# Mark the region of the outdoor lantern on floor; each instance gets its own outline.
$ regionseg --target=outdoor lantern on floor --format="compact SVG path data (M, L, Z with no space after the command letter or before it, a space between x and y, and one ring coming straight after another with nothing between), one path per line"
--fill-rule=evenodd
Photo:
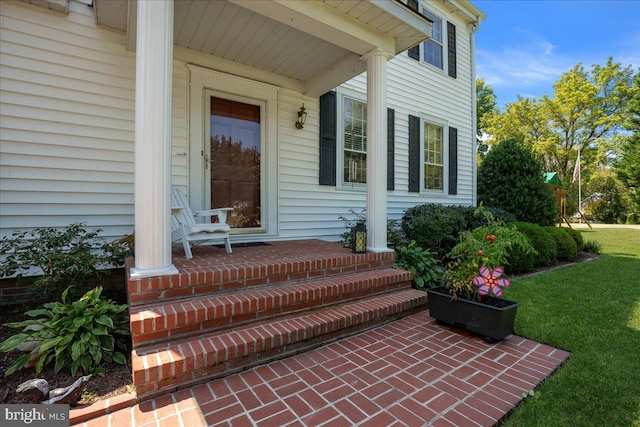
M367 234L366 227L364 222L358 222L352 229L352 253L366 253L366 248Z

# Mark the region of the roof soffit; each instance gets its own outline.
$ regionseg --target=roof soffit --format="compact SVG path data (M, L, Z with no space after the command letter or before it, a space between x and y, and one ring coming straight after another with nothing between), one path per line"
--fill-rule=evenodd
M270 0L233 0L210 2L191 0L174 0L174 58L215 67L215 58L219 58L226 69L231 70L236 65L238 75L244 71L253 78L295 90L310 96L318 96L364 71L366 66L360 57L378 48L393 56L428 38L431 33L431 22L397 1L361 0L314 0L294 1ZM137 0L94 0L98 25L126 32L127 49L135 50ZM211 59L204 58L199 52L211 55Z

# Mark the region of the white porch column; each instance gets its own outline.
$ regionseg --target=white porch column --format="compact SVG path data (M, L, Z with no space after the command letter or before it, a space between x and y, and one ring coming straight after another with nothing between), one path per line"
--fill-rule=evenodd
M135 104L135 268L131 270L131 276L138 278L174 274L178 272L171 262L171 227L170 223L171 201L171 118L172 84L173 27L174 0L163 1L137 1L136 99Z
M367 67L367 202L366 206L367 226L367 250L373 252L385 252L390 251L387 246L387 108L387 63L391 55L377 48L361 58L366 61Z

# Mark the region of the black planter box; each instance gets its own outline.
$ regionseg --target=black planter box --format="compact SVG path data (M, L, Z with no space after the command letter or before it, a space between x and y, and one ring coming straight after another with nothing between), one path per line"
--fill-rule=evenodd
M459 298L455 301L451 301L451 296L449 292L444 286L434 288L427 289L430 316L443 323L463 328L469 331L483 336L489 342L502 339L514 333L514 324L518 303L513 301L505 300L487 296L487 304Z

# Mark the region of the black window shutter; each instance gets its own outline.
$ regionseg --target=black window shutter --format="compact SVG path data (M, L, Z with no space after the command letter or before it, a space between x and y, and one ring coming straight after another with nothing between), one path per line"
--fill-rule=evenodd
M409 49L408 50L408 56L411 58L419 61L420 59L420 49L419 44ZM408 0L407 2L407 6L411 9L417 12L418 12L419 8L418 7L418 0Z
M320 98L320 110L319 131L320 143L319 161L320 165L319 176L319 185L336 186L336 146L337 124L337 101L336 93L332 91L324 94Z
M395 111L388 107L387 139L387 190L394 190L395 185L394 180L395 171L394 166L395 144Z
M447 22L447 31L448 53L448 74L450 77L457 78L457 59L456 36L456 29L455 25L450 22Z
M420 192L420 117L409 115L409 185L408 192Z
M447 192L451 195L457 194L457 183L458 161L458 153L457 128L449 127L449 192Z
M419 44L407 50L408 54L409 57L418 61L420 60L420 48Z

